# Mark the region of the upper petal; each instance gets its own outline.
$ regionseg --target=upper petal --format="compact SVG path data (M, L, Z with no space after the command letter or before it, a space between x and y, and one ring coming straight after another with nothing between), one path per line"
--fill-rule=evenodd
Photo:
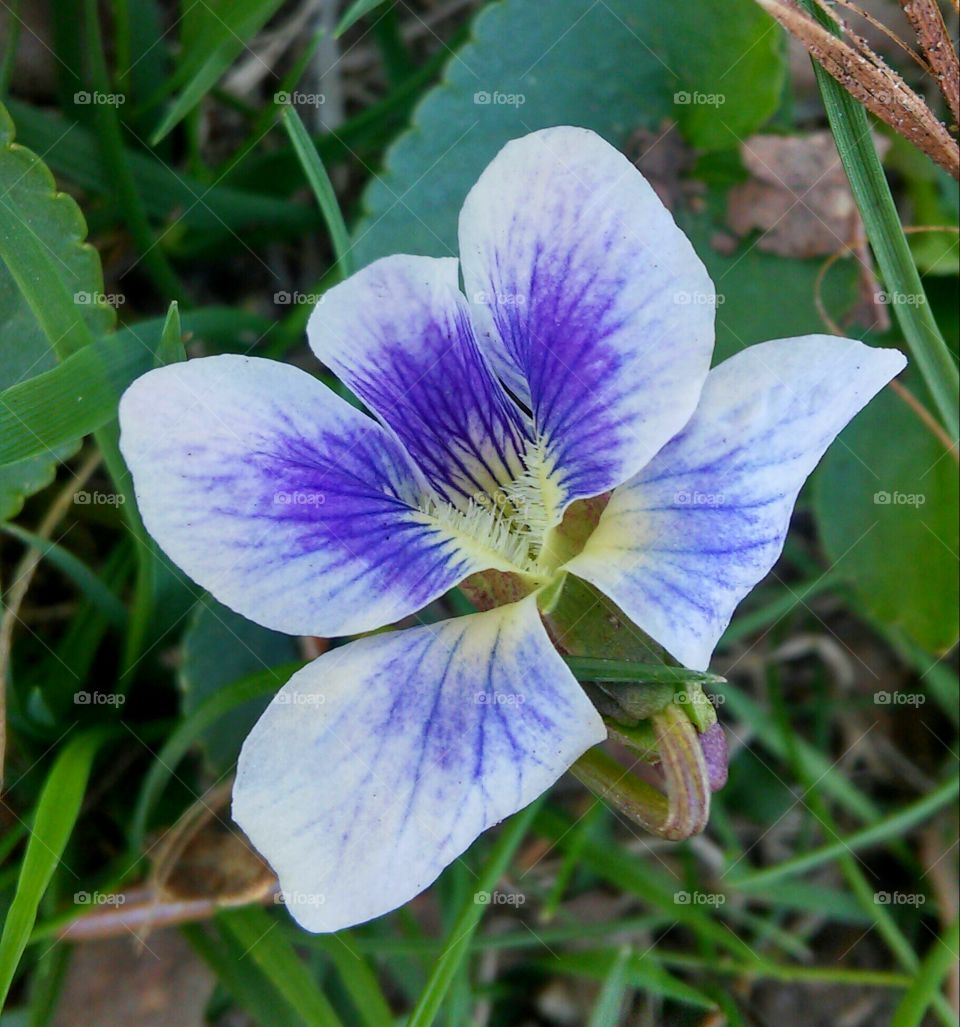
M557 779L589 747L606 737L602 720L548 640L532 596L520 603L438 624L362 639L322 656L293 677L273 701L243 745L234 792L233 816L277 873L291 914L310 931L335 931L386 913L417 895L483 831L529 803Z
M458 288L456 259L397 255L378 260L327 292L310 317L307 333L314 352L392 429L437 491L460 506L481 494L490 494L517 475L526 432L520 411L509 401L476 344L465 299Z
M714 289L704 266L649 184L626 157L589 130L562 126L537 132L505 145L471 190L460 215L459 236L464 280L478 332L497 370L510 389L530 406L547 473L559 487L558 513L571 499L602 493L636 473L682 427L693 412L710 363L714 337Z
M684 665L704 670L738 603L771 568L780 554L798 492L832 440L854 415L905 366L905 358L896 350L871 348L851 339L812 335L752 346L711 370L693 418L641 473L616 490L585 550L566 566L604 591L642 628Z
M363 415L306 372L269 360L222 354L153 370L130 385L120 404L121 449L130 468L145 526L176 564L223 603L261 625L293 634L341 635L376 628L414 612L485 563L469 555L414 509L425 488L401 446L372 419Z

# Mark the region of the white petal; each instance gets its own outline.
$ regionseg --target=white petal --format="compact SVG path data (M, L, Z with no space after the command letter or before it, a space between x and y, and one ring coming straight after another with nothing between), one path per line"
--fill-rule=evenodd
M526 429L521 411L509 399L478 348L470 322L469 308L458 286L458 265L455 259L397 255L378 260L327 292L310 317L308 332L313 351L392 429L437 491L460 506L479 495L494 494L499 486L513 479L521 468L520 455L525 449Z
M137 499L148 531L182 570L231 609L266 627L293 634L340 635L378 628L416 611L488 562L469 556L444 532L430 526L414 508L425 486L399 443L371 418L363 415L306 372L269 360L224 355L169 365L146 374L127 389L120 406L121 449L133 475Z
M606 737L601 719L548 640L532 596L520 603L438 624L362 639L323 656L295 675L274 700L248 738L240 757L232 811L236 820L278 874L291 914L310 931L335 931L385 914L418 894L483 831L523 807L549 787L587 748Z
M753 345L711 371L694 417L641 473L616 490L585 550L568 564L569 570L593 583L615 601L631 619L687 667L704 670L739 601L768 573L781 552L798 491L837 434L866 403L905 366L905 358L897 350L872 348L853 340L824 336L808 336Z
M602 493L637 473L692 415L710 363L714 338L714 289L704 266L650 185L625 156L589 130L558 126L510 142L487 167L465 201L459 224L462 273L479 335L495 367L510 389L530 406L544 453L544 466L559 492L558 509L578 497Z

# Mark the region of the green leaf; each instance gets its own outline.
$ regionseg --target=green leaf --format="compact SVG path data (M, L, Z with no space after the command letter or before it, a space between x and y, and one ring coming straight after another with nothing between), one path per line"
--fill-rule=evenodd
M630 987L629 974L629 965L631 957L630 947L625 945L616 955L611 964L591 1013L589 1027L616 1027L621 1021L620 1016L625 997Z
M78 206L70 197L58 192L52 175L39 156L14 142L14 127L6 108L0 105L0 326L0 392L52 368L59 358L76 351L113 327L115 312L103 299L103 279L97 252L85 244L86 226ZM73 447L45 448L0 470L0 516L7 518L18 513L25 498L51 481L58 461L73 453Z
M99 729L76 736L62 748L46 779L36 808L30 836L21 868L14 897L5 921L0 942L0 1009L4 1003L16 970L33 928L39 904L60 861L80 810L93 760L99 747L110 734L106 731Z
M711 1009L716 1007L715 1001L684 982L661 967L657 962L654 955L635 955L628 952L623 965L618 971L617 962L624 958L621 952L607 949L560 956L542 961L547 971L574 974L601 980L607 983L613 978L621 993L627 984L641 989L645 992L684 1002L698 1008ZM613 1024L623 1022L611 1018L599 1019L596 1013L604 1010L597 1009L590 1025L605 1023Z
M0 464L6 464L36 455L46 455L55 447L74 442L103 426L115 417L120 396L128 384L152 367L153 353L128 334L118 333L77 351L53 368L10 387L0 394Z
M937 994L947 973L956 964L958 947L960 943L960 921L955 918L942 937L936 936L914 979L894 1013L890 1027L919 1027L930 1005Z
M168 225L159 245L178 250L186 233L195 233L193 238L207 245L226 236L236 242L230 233L247 233L258 228L268 228L272 237L299 237L319 224L319 219L311 207L272 196L220 184L210 185L180 174L162 162L140 151L130 149L126 154L126 160L138 184L144 206L151 219ZM21 125L20 135L44 155L46 162L66 181L113 199L113 187L108 169L92 132L63 118L12 100L9 106Z
M556 0L548 5L509 0L483 8L473 23L471 41L448 63L443 83L429 93L416 110L412 128L388 151L384 173L376 177L365 195L367 214L355 231L359 265L392 252L455 254L457 214L469 188L502 146L511 139L551 125L570 124L590 128L615 145L623 146L637 128L658 129L690 105L674 103L677 92L724 93L724 106L704 108L714 120L721 118L740 132L755 131L774 110L783 74L783 60L774 47L775 33L765 34L769 23L750 0L718 0L707 5L711 15L693 17L683 4L664 5L654 0L615 0L585 8L578 0ZM729 146L735 141L725 129L706 128L700 113L691 124L695 133L715 138L722 130ZM602 40L584 60L583 40ZM689 32L703 32L703 43L688 45ZM493 94L516 98L516 103L492 103Z
M352 948L350 933L345 932L335 936L318 936L317 941L331 959L346 989L364 1027L393 1027L394 1018L375 973L366 959Z
M577 0L556 0L548 5L506 0L483 9L473 23L471 39L448 63L442 83L429 92L414 112L412 128L387 151L384 170L375 177L364 195L365 214L354 228L354 256L358 267L395 252L448 256L457 252L457 220L464 197L487 164L509 140L548 126L568 124L589 128L624 150L639 128L662 134L665 120L691 116L690 132L728 133L727 125L742 133L758 130L776 105L784 65L776 50L777 34L749 0L699 4L695 17L683 4L664 5L653 0L617 0L585 9ZM731 254L715 249L716 235L726 235L724 192L716 185L708 192L706 209L695 213L679 203L673 213L709 270L720 294L715 361L727 358L748 345L769 339L824 331L813 299L820 261L787 259L758 250L753 240L743 240ZM856 270L845 262L831 273L825 300L837 316L850 308L856 300ZM721 107L674 103L676 92L724 93ZM474 102L477 93L523 96L522 106ZM603 40L584 61L583 39ZM690 31L705 36L701 46L687 45Z
M187 360L182 335L182 329L178 303L174 300L170 305L162 328L160 342L156 355L155 363L158 367Z
M298 654L295 638L258 626L206 595L197 605L184 635L182 659L178 680L183 697L182 706L184 715L189 718L224 687L242 678L296 661ZM231 768L235 763L244 739L269 702L269 695L239 705L209 726L199 737L212 770L217 777Z
M71 444L115 419L119 400L128 385L164 357L163 332L166 321L153 319L123 328L76 353L54 367L0 392L0 481L7 470L3 465L36 456L48 456L51 448ZM228 349L245 345L244 336L259 337L270 323L257 316L226 308L203 308L183 315L182 332L201 336L210 343Z
M957 557L958 547L958 466L943 446L899 396L886 389L856 418L827 453L814 478L814 508L826 553L840 573L848 577L864 605L883 623L899 627L926 649L943 653L958 641Z
M673 17L678 23L668 29L664 41L667 61L676 77L678 97L689 101L676 104L676 114L685 136L697 148L707 150L735 147L775 113L782 91L786 70L782 56L781 34L777 24L753 2L744 3L727 0L698 0L694 16L679 4ZM660 17L666 13L661 6Z
M902 837L919 824L944 807L954 802L960 789L960 781L952 777L923 797L903 807L895 813L880 819L871 825L821 847L760 870L740 874L732 873L727 876L728 886L740 890L747 890L802 873L845 855L852 855L861 849Z
M252 1015L254 1024L268 1024L272 1027L301 1027L301 1022L292 1009L278 1002L276 992L270 981L252 961L245 959L245 946L241 946L232 935L221 928L218 939L203 926L196 924L182 925L181 930L195 951L204 959L216 976L220 985Z
M263 26L281 5L282 0L210 0L204 7L200 30L186 37L183 58L177 77L189 79L151 138L151 145L157 145L200 101L216 83L241 52L247 47L247 43Z

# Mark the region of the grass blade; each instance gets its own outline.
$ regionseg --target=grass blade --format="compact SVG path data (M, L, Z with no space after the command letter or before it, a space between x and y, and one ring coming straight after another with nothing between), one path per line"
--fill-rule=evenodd
M352 265L350 258L351 245L348 232L331 182L314 145L295 109L287 105L281 115L281 121L291 140L292 144L315 196L329 231L337 265L344 278L351 273Z
M218 921L227 933L243 947L245 956L252 958L272 983L277 992L287 1001L308 1027L337 1027L341 1022L333 1008L290 943L278 929L279 921L271 917L261 908L252 906L241 909L225 911L217 916Z
M57 543L39 536L14 524L0 524L0 529L30 547L37 549L40 554L71 580L104 615L113 626L122 629L127 619L126 609L120 599L75 555Z
M481 892L492 892L524 838L542 804L542 797L513 816L502 830L475 882L475 888L462 907L449 934L450 940L434 966L426 986L408 1020L407 1027L430 1027L434 1022L445 996L470 948L471 941L487 906L476 901L476 895Z
M740 890L745 890L799 874L841 856L849 854L876 843L899 837L943 807L955 800L960 790L960 780L954 778L946 781L933 791L910 805L870 826L806 854L800 855L759 871L729 878L729 885Z
M905 297L905 301L891 305L913 358L952 439L960 437L960 375L938 326L927 297L875 147L865 109L814 60L813 65L830 126L883 281L889 294ZM804 0L805 10L835 32L832 16L825 15L813 0Z
M955 919L944 935L935 939L923 960L918 972L894 1013L890 1027L919 1027L929 1007L939 993L943 978L957 960L960 946L960 920Z
M32 932L40 902L58 865L79 814L93 760L100 746L113 731L96 729L77 736L62 749L48 775L39 798L16 889L0 938L0 1009L4 1004L17 967Z

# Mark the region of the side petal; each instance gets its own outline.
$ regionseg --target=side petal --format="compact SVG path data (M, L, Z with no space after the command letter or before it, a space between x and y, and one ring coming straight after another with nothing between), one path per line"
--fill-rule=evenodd
M561 126L537 132L505 145L469 193L460 215L459 234L464 283L481 341L505 384L531 408L545 471L559 488L558 512L573 499L602 493L638 472L692 415L710 363L714 338L714 288L704 266L649 184L624 155L589 130Z
M458 265L455 259L397 255L378 260L327 292L312 314L307 328L310 344L318 358L339 376L396 435L437 491L460 506L481 494L489 494L519 474L525 434L522 415L508 399L476 344L465 299L458 288Z
M365 638L322 656L293 677L272 702L243 745L234 789L233 816L277 873L291 914L309 931L334 931L383 915L421 892L486 829L525 806L550 786L586 749L606 737L600 717L550 643L531 597L520 603L434 625Z
M905 366L905 358L896 350L871 348L853 340L810 335L751 346L711 371L694 417L641 473L616 490L584 550L566 568L603 590L624 612L683 664L697 670L706 669L715 646L741 599L763 578L780 555L798 492L832 440L860 409Z
M121 450L132 472L138 502L147 529L179 567L227 606L259 624L292 634L342 635L380 627L423 607L482 564L433 527L413 508L425 488L401 446L370 418L359 412L306 372L270 360L223 355L174 364L150 372L130 385L120 404Z

